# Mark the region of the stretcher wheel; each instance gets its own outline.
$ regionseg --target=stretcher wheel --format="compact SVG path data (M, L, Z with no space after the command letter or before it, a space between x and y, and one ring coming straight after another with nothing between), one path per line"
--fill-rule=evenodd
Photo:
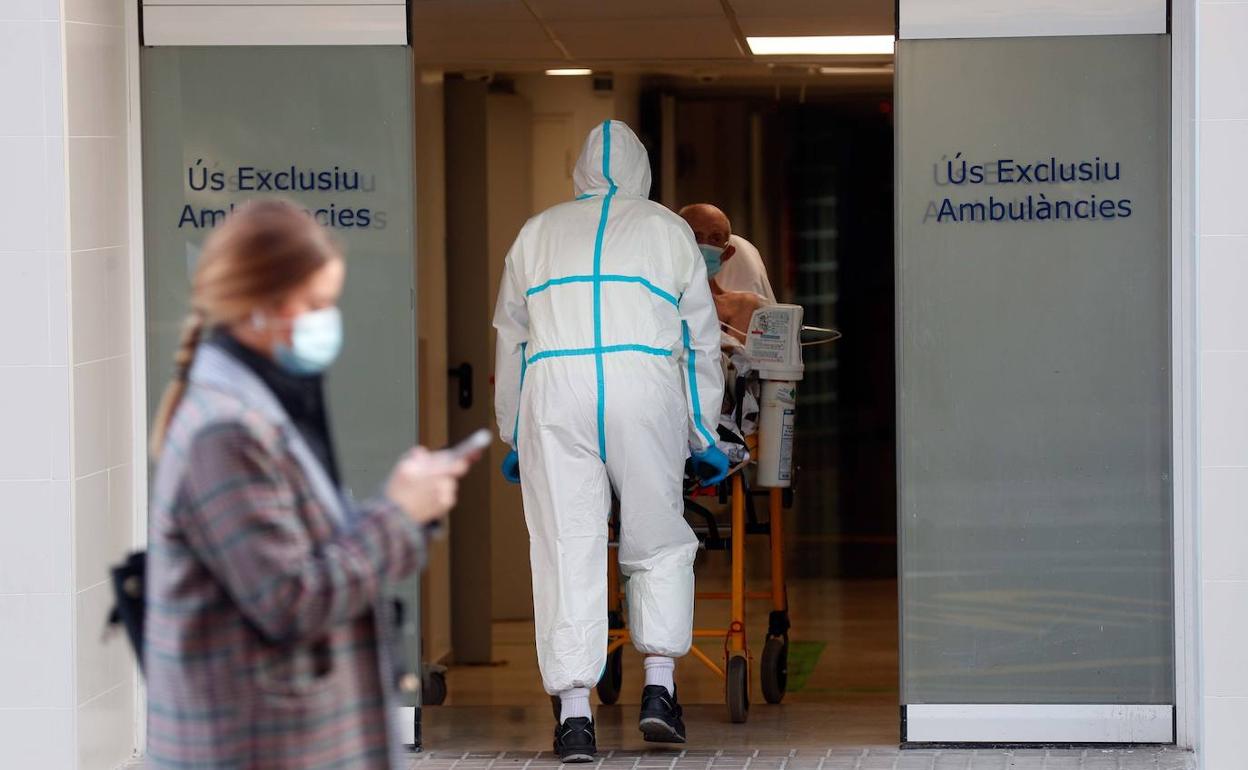
M761 688L766 702L770 704L780 704L785 696L787 685L787 665L788 643L787 637L779 637L769 636L766 640L761 659L760 676Z
M438 671L431 671L426 673L422 687L421 700L422 705L431 705L435 706L444 704L448 694L448 687L445 673Z
M747 659L743 656L737 655L728 659L725 673L726 699L731 720L734 724L747 722L749 706L749 684Z
M598 683L596 688L601 703L608 705L616 704L621 694L623 675L623 648L621 647L612 652L608 657L606 668L602 677Z

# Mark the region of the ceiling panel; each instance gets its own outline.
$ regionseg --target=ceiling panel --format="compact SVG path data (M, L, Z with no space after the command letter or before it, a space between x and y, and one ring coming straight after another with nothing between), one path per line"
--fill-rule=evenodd
M890 19L882 21L874 17L839 17L835 19L816 19L785 17L752 17L739 19L739 23L745 36L812 36L835 35L892 35L896 31Z
M551 43L540 23L529 21L475 21L471 24L449 24L413 23L412 36L413 55L420 61L458 61L489 62L509 60L562 60L561 52Z
M553 21L548 23L575 59L613 60L618 59L648 59L673 60L741 58L742 54L736 44L734 33L723 16L702 18L665 18L661 20L617 20L608 24L578 21Z
M838 0L834 3L827 0L731 0L731 4L746 35L799 35L892 34L895 30L893 0Z
M891 18L894 10L894 0L729 0L730 5L737 15L742 17L757 16L824 18L834 18L845 15L856 15L865 13L887 18Z
M746 60L737 46L733 28L724 12L724 0L630 0L621 4L584 0L412 0L413 49L422 62L488 63L503 62L524 65L569 61L549 38L552 33L569 52L572 61L627 64L636 63L672 62L687 67L692 62ZM728 0L742 31L749 36L892 34L894 0Z
M720 0L630 0L626 2L604 2L585 0L528 0L531 5L543 20L589 20L687 18L723 16L723 7Z

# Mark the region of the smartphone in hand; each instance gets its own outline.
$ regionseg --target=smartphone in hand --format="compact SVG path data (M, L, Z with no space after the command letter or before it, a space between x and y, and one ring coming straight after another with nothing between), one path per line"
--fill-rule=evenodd
M446 453L454 459L465 459L472 462L478 459L481 455L492 443L492 435L490 431L483 428L475 431L460 442L441 451Z

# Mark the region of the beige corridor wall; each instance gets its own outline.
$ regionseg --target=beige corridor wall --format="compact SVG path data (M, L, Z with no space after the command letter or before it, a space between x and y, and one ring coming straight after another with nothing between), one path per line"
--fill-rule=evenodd
M528 100L512 94L489 94L486 106L487 188L486 192L488 267L486 294L492 302L481 310L492 317L493 300L500 282L506 255L516 235L530 215L532 112ZM497 470L507 450L497 441L490 460L491 505L490 530L492 569L491 599L494 620L517 620L531 618L533 614L528 539L519 488L505 481ZM479 397L488 399L493 415L493 353L497 336L491 327L489 335L489 378L483 378Z
M413 77L415 96L413 100L415 141L416 271L418 342L418 420L421 444L432 448L448 444L446 270L446 210L443 75L437 70L418 70ZM425 660L440 661L450 652L450 563L449 540L441 539L433 543L422 587L422 624Z

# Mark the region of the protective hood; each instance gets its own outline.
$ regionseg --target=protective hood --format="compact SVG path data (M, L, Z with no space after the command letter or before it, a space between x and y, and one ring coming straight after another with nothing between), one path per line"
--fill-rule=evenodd
M613 186L619 195L649 198L651 183L650 165L647 151L638 138L626 124L620 121L607 121L595 127L588 136L574 170L573 177L576 196L588 194L606 194Z

